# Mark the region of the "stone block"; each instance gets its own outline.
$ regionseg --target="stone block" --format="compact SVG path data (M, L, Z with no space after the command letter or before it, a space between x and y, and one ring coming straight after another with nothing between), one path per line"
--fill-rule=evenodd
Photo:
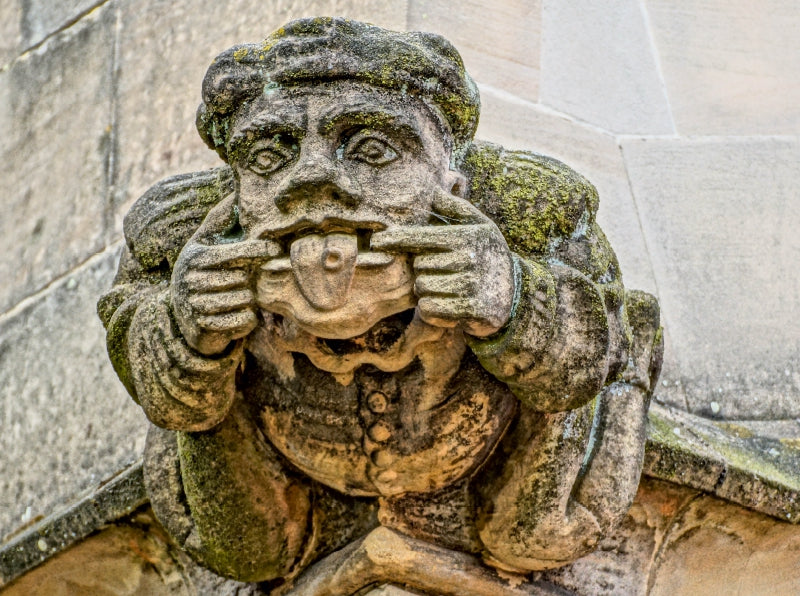
M3 198L3 215L0 219L0 280L0 313L103 248L107 212L106 205L108 190L107 174L110 151L113 27L113 10L96 11L34 51L17 60L0 75L0 126L5 136L0 155L0 188Z
M195 127L195 111L200 101L201 85L206 69L217 54L238 43L258 42L288 21L299 17L341 15L401 30L405 23L405 2L381 3L374 1L363 3L353 0L291 0L266 3L256 0L234 3L159 0L136 1L124 0L120 5L121 16L117 145L119 149L115 199L115 231L119 233L123 216L135 199L154 183L167 176L222 165L219 157L202 142Z
M512 96L481 87L482 111L477 137L499 143L509 148L531 150L562 160L590 180L598 189L600 200L598 219L619 259L626 286L655 293L656 289L648 254L638 217L637 208L632 198L622 157L615 139L611 136L543 109L537 105L522 101Z
M21 23L22 7L19 1L11 1L0 4L0 68L6 65L10 62L19 54L22 43L22 36Z
M19 1L21 13L21 40L23 50L40 42L53 33L65 27L96 6L103 4L101 0L23 0Z
M700 594L736 594L758 596L780 596L799 593L800 577L797 573L797 562L800 555L800 528L671 483L643 478L636 499L623 524L592 553L562 568L544 573L545 578L577 594L643 596L647 595L692 596Z
M334 11L332 15L320 13L316 16L340 16L373 24L393 30L402 31L408 29L409 0L398 0L390 2L383 0L335 0Z
M664 87L660 78L645 20L638 0L615 0L608 2L544 0L542 16L543 24L541 87L541 103L615 133L638 134L668 134L674 131Z
M541 8L539 0L510 0L494 3L489 10L485 2L470 0L458 3L457 7L445 0L411 0L409 4L408 29L435 32L444 36L452 42L462 55L468 72L480 83L498 88L530 101L537 101L539 89L539 64L541 29Z
M42 42L47 36L52 35L76 20L94 6L103 3L97 0L64 0L56 2L49 0L7 0L0 7L0 67L7 64L24 51Z
M668 358L677 366L665 369L657 395L683 395L692 411L710 416L752 419L800 417L800 336L796 322L800 317L800 278L795 271L800 260L800 211L797 207L797 181L800 176L800 144L796 139L688 139L623 140L623 151L658 284L664 325L669 329L674 348Z
M758 3L741 0L712 0L701 2L690 0L644 0L649 17L677 129L680 134L798 134L800 130L800 50L800 12L793 0L768 0Z
M745 510L733 512L728 504L704 495L691 502L680 514L664 538L651 571L648 594L654 596L671 596L705 594L729 594L772 595L797 594L800 590L800 575L797 570L800 559L800 532L797 527L786 523L778 524L773 520L757 513Z
M58 282L43 295L0 319L0 402L3 406L0 416L0 515L0 536L39 516L49 513L53 506L115 472L142 454L146 423L140 409L127 395L112 369L105 351L105 334L95 312L95 303L99 294L110 286L115 269L116 251L110 251L93 258L84 266Z

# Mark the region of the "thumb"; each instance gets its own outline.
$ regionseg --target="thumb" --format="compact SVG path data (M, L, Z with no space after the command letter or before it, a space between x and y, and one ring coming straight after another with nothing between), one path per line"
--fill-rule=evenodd
M224 234L234 226L238 220L238 214L236 208L236 198L234 193L231 193L210 209L199 227L193 236L191 240L204 244L211 244L216 243L216 238Z
M467 200L440 188L434 189L434 196L431 205L431 210L433 214L448 224L481 224L491 221L485 214Z

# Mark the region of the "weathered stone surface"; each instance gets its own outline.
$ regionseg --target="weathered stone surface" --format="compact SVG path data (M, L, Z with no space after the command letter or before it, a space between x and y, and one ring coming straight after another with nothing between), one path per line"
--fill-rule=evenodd
M110 285L116 261L116 252L109 252L93 259L48 290L46 294L0 321L0 401L3 405L1 422L0 447L0 535L4 535L25 522L47 513L52 506L115 471L141 454L144 436L144 418L120 385L107 361L102 326L97 323L93 304L97 296Z
M0 126L5 133L0 162L0 183L3 199L3 215L0 219L0 280L0 313L24 297L37 290L102 248L106 229L112 88L111 81L114 16L112 10L102 8L0 72Z
M367 596L414 596L411 592L395 586L385 585L368 592Z
M597 188L600 199L598 218L618 257L626 286L656 293L656 286L635 203L631 194L624 163L616 141L612 136L543 109L537 105L519 100L491 89L481 87L482 112L477 137L503 144L510 148L529 149L560 159L585 175Z
M228 166L162 180L134 204L125 220L126 245L114 287L98 302L115 371L151 421L144 475L154 510L172 537L199 564L240 581L296 582L297 594L333 595L388 581L449 594L519 594L539 591L503 574L559 567L593 549L599 538L623 518L635 492L642 465L647 407L662 359L657 301L649 293L625 291L614 253L595 220L598 201L594 187L569 167L549 157L474 141L479 112L479 95L454 46L436 34L394 32L348 19L313 18L289 22L261 43L236 45L217 56L205 75L196 128ZM408 572L425 561L431 565L418 577ZM395 562L393 542L409 556Z
M800 429L787 429L785 425L764 422L761 427L763 434L757 434L754 428L736 423L707 420L678 409L672 409L653 405L650 410L648 440L643 472L653 477L674 482L709 493L727 500L792 523L800 523Z
M761 596L780 596L799 593L800 589L800 575L797 570L800 559L800 533L797 526L776 523L772 520L754 512L733 510L725 503L703 496L693 501L679 515L664 538L650 573L648 595L655 596L695 595L707 593Z
M487 18L487 5L479 0L460 1L457 7L446 0L410 0L409 5L407 29L436 32L451 40L461 53L467 69L479 84L489 85L513 94L528 101L537 101L539 92L539 73L541 26L541 6L539 0L512 0L493 4L491 8L491 18Z
M103 4L101 0L66 0L55 2L44 0L6 0L0 7L0 68L23 52L40 43L48 36L71 24L95 6Z
M21 2L13 1L4 3L0 10L0 69L12 60L19 54L22 42L21 24L22 16L22 9Z
M600 3L589 0L564 2L557 0L545 0L543 6L543 30L541 86L541 102L594 125L615 133L640 134L666 134L674 132L668 103L658 69L644 15L638 0L618 0Z
M699 496L697 492L674 484L643 478L635 501L622 525L610 536L603 540L595 552L561 569L546 573L542 576L580 596L646 596L652 568L664 536L686 506ZM734 507L728 509L730 515L736 515L740 510Z
M136 595L159 596L163 595L186 596L197 593L185 583L175 560L171 558L168 544L163 542L163 537L141 519L138 526L124 526L108 528L49 561L46 565L29 573L3 590L5 596L29 596L35 594L56 594L60 596L82 596L88 594L110 596L131 596Z
M644 478L625 523L593 553L564 568L544 574L546 578L580 595L607 596L622 594L633 596L653 595L692 596L699 594L739 594L751 596L780 596L797 593L800 585L796 564L800 558L800 528L676 485Z
M800 257L800 211L797 207L797 181L800 177L800 143L792 139L725 139L669 140L624 140L622 147L656 275L665 325L670 332L663 381L656 394L674 402L686 401L693 412L726 418L763 419L797 418L800 414L800 339L795 322L800 318L800 277L795 273Z
M767 0L756 5L746 0L711 0L704 2L689 0L645 0L644 4L649 17L678 133L689 135L712 134L800 134L800 37L796 34L800 27L800 13L792 0Z
M596 596L671 594L737 593L756 596L794 594L799 588L796 563L800 554L800 527L745 509L678 484L643 477L632 508L619 528L602 541L597 551L562 568L533 576L537 581L512 587L511 594L533 588L533 593ZM18 537L37 558L41 556L43 564L6 588L5 594L45 593L50 586L59 586L67 594L82 594L102 586L108 594L146 593L150 596L174 594L229 596L254 596L268 592L269 588L225 580L199 567L173 547L147 508L126 515L142 498L141 468L135 466ZM374 543L362 559L366 565L395 564L414 553L404 550L415 542L401 539L398 548ZM89 539L64 552L59 541L51 542L55 549L37 550L38 529L51 528L44 538L50 541L54 534L102 530ZM369 596L404 596L418 592L389 585L373 589ZM458 564L448 572L457 574L475 560L434 549L433 557L454 557ZM0 573L10 577L9 544L0 546ZM406 572L417 581L435 572L431 565L421 565ZM448 586L459 591L446 593L465 594L457 578ZM495 596L509 585L496 584L488 593ZM681 429L692 433L696 428L691 424ZM686 442L689 450L700 443ZM104 524L113 523L112 529L103 530Z
M103 0L60 0L56 2L49 0L11 0L20 5L21 19L20 23L22 48L23 50L40 42L48 36L65 27L95 7L103 4Z
M147 501L142 474L142 462L137 462L114 476L90 488L70 503L56 510L45 518L29 527L23 527L0 546L0 588L45 561L48 561L99 529L128 515Z
M115 196L115 232L120 234L122 217L135 199L156 180L172 174L202 169L219 165L218 157L199 139L194 123L197 106L200 101L200 83L207 67L218 53L236 43L260 41L275 29L290 19L310 16L337 15L366 20L382 26L404 29L407 2L361 2L357 0L284 0L266 3L260 0L230 3L207 0L199 3L191 0L124 0L120 5L120 43L116 146L118 147Z

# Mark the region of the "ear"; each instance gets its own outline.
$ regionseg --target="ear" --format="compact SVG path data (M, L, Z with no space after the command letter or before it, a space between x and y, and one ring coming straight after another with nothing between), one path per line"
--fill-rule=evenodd
M467 190L467 180L465 176L459 172L450 169L445 176L445 183L446 187L452 194L461 198L465 198Z

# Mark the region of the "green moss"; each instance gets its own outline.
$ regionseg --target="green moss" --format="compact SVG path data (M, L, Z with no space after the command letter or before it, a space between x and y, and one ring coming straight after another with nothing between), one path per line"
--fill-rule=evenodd
M733 423L718 423L717 426L731 434L736 437L742 439L746 439L753 438L754 434L751 430L744 426Z
M800 438L780 438L780 443L790 449L800 451Z
M542 255L554 239L570 237L582 222L591 223L597 203L597 192L591 184L565 165L551 159L525 152L507 152L497 146L475 143L467 153L462 167L470 179L470 196L473 202L495 217L512 249L526 255Z

